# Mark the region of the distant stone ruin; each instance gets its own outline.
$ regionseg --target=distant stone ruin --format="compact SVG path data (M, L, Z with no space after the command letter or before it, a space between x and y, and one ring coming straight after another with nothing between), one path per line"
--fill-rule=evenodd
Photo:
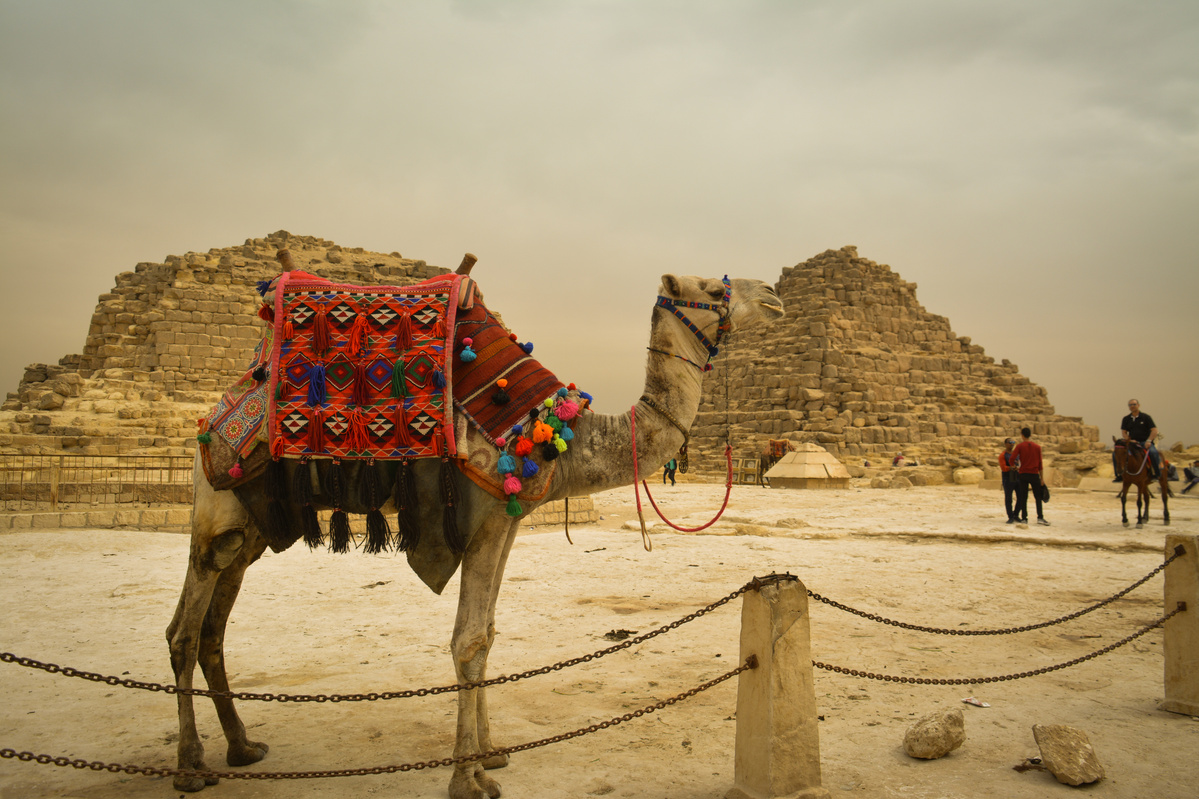
M15 393L9 393L0 411L0 451L25 454L190 454L195 448L196 420L206 415L224 390L244 374L262 334L263 323L256 315L261 302L255 285L281 271L274 254L284 246L292 252L297 268L337 281L360 284L409 285L449 270L402 257L397 251L387 255L356 248L343 248L327 240L279 231L263 239L249 239L241 246L167 257L164 263L141 263L132 271L118 275L112 291L99 297L82 354L67 355L54 365L31 364Z
M772 437L814 442L833 453L856 476L870 476L902 451L907 462L938 469L951 479L954 468L991 466L1005 436L1018 436L1020 427L1028 426L1049 455L1060 455L1059 465L1086 468L1100 450L1097 427L1055 413L1044 388L1029 382L1007 358L997 363L967 337L956 336L946 318L927 312L916 300L916 285L905 281L889 267L860 257L853 246L822 253L796 266L784 269L776 288L786 306L787 317L768 331L743 333L726 346L704 386L704 396L691 440L690 463L701 476L722 477L724 444L727 430L740 458L755 457Z

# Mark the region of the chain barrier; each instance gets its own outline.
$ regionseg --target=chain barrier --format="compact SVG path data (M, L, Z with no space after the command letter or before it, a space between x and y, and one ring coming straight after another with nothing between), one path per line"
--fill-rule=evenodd
M1070 614L1049 621L1025 626L988 630L951 629L922 626L893 620L879 615L865 612L834 601L809 590L807 596L830 606L872 621L904 629L934 634L968 636L983 636L1021 633L1051 626L1075 619L1102 607L1124 596L1145 583L1168 566L1172 562L1185 553L1185 547L1178 545L1172 555L1141 579L1119 592L1088 607Z
M366 768L295 772L214 772L151 767L74 759L14 750L10 748L0 749L0 758L14 759L46 765L150 776L177 776L226 779L267 780L304 779L389 774L435 768L467 763L491 757L525 751L568 740L609 728L663 709L711 688L758 665L756 656L750 655L741 666L680 694L618 717L569 732L530 742L480 753L420 762Z
M969 685L1000 682L1026 678L1065 669L1106 654L1142 636L1151 630L1161 626L1166 621L1178 613L1186 610L1186 602L1179 602L1176 608L1140 630L1111 645L1066 662L1030 671L994 677L972 678L926 678L879 674L831 665L816 661L811 662L814 667L846 675L889 682L926 685Z
M437 687L381 692L346 694L286 694L218 691L196 688L184 688L173 685L129 679L66 667L0 651L0 662L11 663L24 667L105 684L112 686L166 693L248 701L275 701L284 703L325 702L335 703L400 699L429 696L508 683L561 670L606 656L639 644L670 631L711 612L750 590L758 590L767 585L785 581L797 581L798 577L785 573L757 577L730 594L682 618L642 635L627 639L619 644L582 656L516 674L501 676L484 680Z

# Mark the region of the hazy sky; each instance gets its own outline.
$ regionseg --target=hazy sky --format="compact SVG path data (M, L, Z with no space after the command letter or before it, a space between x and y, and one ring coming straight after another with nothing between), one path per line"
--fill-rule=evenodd
M602 412L625 409L640 394L650 311L659 277L665 272L777 279L782 269L846 243L918 284L921 304L1046 388L1057 410L1114 433L1132 395L1154 416L1167 443L1199 441L1199 3L1103 0L687 2L352 2L0 1L0 391L14 391L24 366L81 351L96 298L138 262L231 245L281 229L454 267L466 250L481 257L475 273L493 306L556 374L594 394Z

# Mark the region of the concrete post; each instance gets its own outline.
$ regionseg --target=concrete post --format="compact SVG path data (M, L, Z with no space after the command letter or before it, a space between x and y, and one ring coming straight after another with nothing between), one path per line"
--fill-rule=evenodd
M740 651L741 662L751 655L757 655L758 667L739 674L735 752L735 785L726 795L726 799L829 799L830 793L821 786L818 727L811 653L807 592L802 582L788 576L786 581L772 583L744 594Z
M1161 706L1163 710L1190 715L1199 715L1199 536L1170 534L1166 538L1166 557L1173 554L1178 545L1184 546L1186 553L1165 567L1163 611L1169 612L1175 609L1179 602L1185 602L1187 610L1176 615L1164 623L1164 701Z

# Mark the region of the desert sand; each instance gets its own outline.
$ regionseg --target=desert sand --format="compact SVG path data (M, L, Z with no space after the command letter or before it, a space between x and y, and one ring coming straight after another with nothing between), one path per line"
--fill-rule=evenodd
M573 546L558 529L529 529L516 540L499 603L490 675L523 671L611 646L610 630L651 631L725 596L756 575L791 571L814 592L869 612L928 626L986 628L1027 625L1070 613L1120 590L1161 564L1165 532L1199 534L1199 502L1189 495L1174 500L1171 527L1161 526L1159 505L1145 529L1123 528L1113 494L1056 490L1047 509L1050 528L1005 525L1000 492L956 486L899 490L783 491L737 486L723 520L701 534L678 534L656 525L651 553L642 549L631 487L595 496L602 522L572 529ZM1045 676L977 686L911 686L816 672L824 785L834 797L1033 797L1072 795L1047 772L1012 769L1037 753L1031 725L1061 723L1086 730L1108 777L1083 792L1113 799L1192 796L1199 781L1199 720L1162 711L1162 632L1156 630L1109 654ZM454 681L448 646L456 604L457 577L439 597L420 584L400 556L333 555L300 547L266 556L250 570L226 637L230 676L235 690L298 693L355 693L446 685ZM172 679L163 632L174 610L189 548L187 536L137 531L46 531L0 535L0 650L80 669L166 683ZM514 755L508 768L492 772L512 799L601 796L664 799L720 799L733 784L736 678L677 705L592 735ZM739 599L670 633L591 663L491 689L490 699L496 744L511 745L575 730L670 697L732 669L738 661ZM1028 633L990 637L939 637L872 623L816 602L812 603L812 655L818 660L872 672L925 677L998 676L1068 661L1118 640L1161 616L1163 578L1159 575L1124 599L1072 622ZM107 762L171 768L178 730L173 698L0 664L4 693L0 747ZM444 696L353 704L240 703L251 737L271 744L268 757L246 771L285 771L382 766L446 757L452 750L456 699ZM103 799L177 796L168 779L78 770L0 759L0 796ZM225 780L199 794L213 799L252 797L444 797L450 772L436 769L404 774L284 782ZM920 762L903 754L902 735L915 719L941 707L961 707L966 717L966 743L944 759ZM686 527L707 521L720 505L723 485L652 485L664 511ZM223 740L210 702L200 698L196 706L211 768L225 771ZM969 695L990 704L984 708L961 703Z

